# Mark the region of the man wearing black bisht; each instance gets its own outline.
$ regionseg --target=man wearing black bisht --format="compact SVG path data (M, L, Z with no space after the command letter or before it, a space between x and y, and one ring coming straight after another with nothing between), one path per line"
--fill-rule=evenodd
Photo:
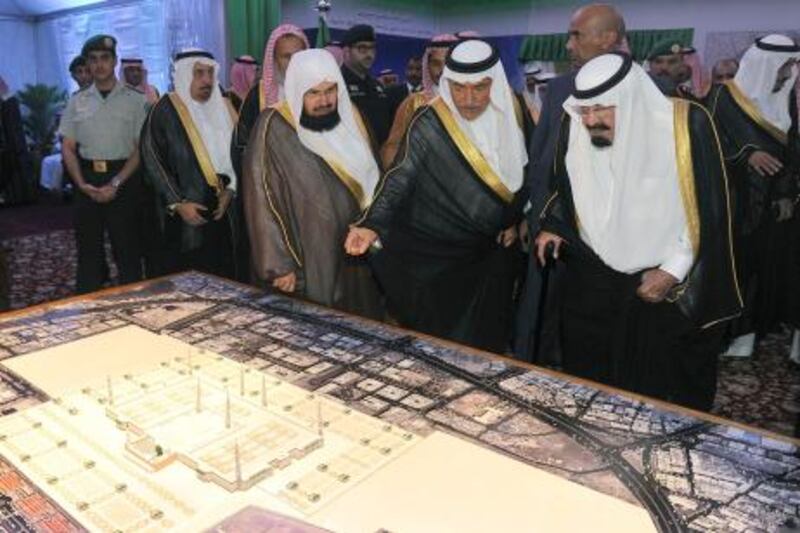
M372 256L372 266L386 294L389 311L403 326L498 353L508 349L512 311L512 293L519 268L515 226L522 219L522 208L528 200L523 178L527 159L523 129L514 110L513 98L497 50L482 40L468 40L456 46L448 58L440 83L440 96L416 112L396 161L401 162L386 173L378 186L372 204L350 232L345 245L349 254L360 255L371 246L381 249Z
M626 39L625 21L619 12L610 4L589 4L576 10L570 20L568 31L569 38L566 45L574 70L548 81L546 97L542 101L541 113L529 146L530 164L527 171L526 180L530 189L531 205L527 220L530 234L535 235L539 229L538 213L542 210L548 198L548 178L553 162L556 140L563 111L562 105L574 89L574 81L577 69L590 60L602 54L621 49ZM545 267L541 267L537 261L529 259L524 289L515 326L514 354L517 358L538 364L558 365L560 360L559 333L559 315L554 305L559 301L564 267L560 262L551 262Z
M687 100L666 98L646 73L626 54L602 54L583 66L576 77L574 95L566 100L551 180L552 195L541 215L543 228L535 240L538 259L543 262L548 254L565 259L566 267L561 306L563 368L568 373L698 409L711 409L716 389L716 363L725 322L739 316L742 304L736 279L726 175L712 120L704 108Z
M368 25L356 25L349 29L341 42L347 51L342 69L342 73L351 99L368 121L379 147L387 140L393 120L393 102L389 95L382 85L369 73L376 57L376 39L374 29Z
M791 38L781 35L770 35L757 40L745 53L734 79L714 86L708 97L708 105L720 130L734 194L737 259L740 277L745 296L745 315L731 327L733 339L725 355L743 357L751 355L758 337L770 332L787 319L788 310L798 275L797 265L791 259L800 237L793 219L800 169L800 143L797 130L798 119L794 87L800 48Z
M163 244L167 254L167 272L194 269L231 278L237 275L236 247L238 234L236 207L233 200L237 190L237 177L231 161L229 145L237 117L232 105L222 94L218 82L218 65L211 54L201 50L192 49L177 54L175 61L175 91L162 97L149 115L142 130L140 151L148 176L159 196L159 214L163 231Z
M0 77L0 204L11 205L32 201L35 197L36 187L32 158L29 152L23 126L19 100L13 96L7 97L8 87Z

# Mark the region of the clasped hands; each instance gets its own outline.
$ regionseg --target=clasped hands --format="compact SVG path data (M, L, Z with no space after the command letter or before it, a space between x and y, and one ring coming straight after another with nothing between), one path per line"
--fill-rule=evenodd
M97 203L106 204L104 203L109 203L115 199L118 189L110 183L99 187L86 183L84 183L78 188L92 200Z
M207 207L198 203L189 201L185 201L176 205L175 210L181 217L184 222L192 226L199 226L208 222L203 213L209 210ZM213 213L213 220L218 221L223 217L233 198L233 193L230 189L225 189L218 195L218 204Z
M783 163L777 158L765 151L757 150L752 153L748 159L749 166L762 177L771 177L776 175L782 171L784 167ZM781 222L791 219L794 213L794 202L790 199L781 199L773 202L776 212L776 221Z

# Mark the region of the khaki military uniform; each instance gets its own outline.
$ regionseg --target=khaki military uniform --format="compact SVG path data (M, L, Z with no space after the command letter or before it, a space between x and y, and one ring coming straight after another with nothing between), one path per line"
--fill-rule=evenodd
M147 112L146 100L141 92L118 81L112 90L104 97L94 84L74 94L70 99L61 121L59 132L63 137L73 139L77 143L82 176L87 183L99 187L111 183L137 145L139 134ZM120 187L114 200L105 204L97 203L79 190L76 195L75 226L78 254L77 292L82 293L100 289L104 280L104 234L108 231L120 282L127 283L141 280L141 260L139 230L139 207L141 203L141 178L135 173Z

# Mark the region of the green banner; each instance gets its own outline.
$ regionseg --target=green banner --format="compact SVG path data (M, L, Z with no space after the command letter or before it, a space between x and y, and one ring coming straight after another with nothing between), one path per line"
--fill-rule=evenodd
M261 61L266 41L272 30L281 23L281 0L226 0L227 29L229 50L232 57L248 54Z
M544 35L532 35L523 39L519 55L519 61L524 62L536 60L542 61L565 62L570 60L566 48L567 34L546 34ZM672 39L684 46L689 46L693 43L694 28L681 28L679 29L647 30L634 30L627 32L628 41L633 57L637 60L644 60L654 45L661 40Z
M324 48L331 40L329 27L326 20L325 16L320 16L318 22L318 30L316 38L316 48Z

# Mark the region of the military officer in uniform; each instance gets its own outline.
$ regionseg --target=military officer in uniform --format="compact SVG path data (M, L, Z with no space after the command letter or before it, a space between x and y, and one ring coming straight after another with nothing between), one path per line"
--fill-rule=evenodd
M685 84L691 81L692 75L692 69L685 63L684 55L695 49L682 46L679 42L669 39L657 42L647 56L648 70L651 77L663 94L669 97L676 97L693 100L697 100Z
M99 35L91 38L84 44L81 55L85 57L93 78L93 84L71 96L60 124L59 132L62 137L62 156L69 174L77 189L74 222L78 252L77 293L85 293L99 289L103 285L104 257L104 233L108 231L120 282L129 283L141 280L141 266L138 221L141 190L141 181L136 172L139 166L138 137L147 112L146 101L143 93L118 81L115 75L117 60L115 39L107 35Z
M91 85L92 81L88 66L84 57L79 55L79 56L74 57L69 66L69 71L72 78L78 86L78 90L84 89Z
M368 25L355 25L347 31L342 42L347 51L342 69L343 77L352 101L359 109L367 120L379 148L387 140L393 121L393 107L391 99L382 85L369 73L376 57L376 39L374 29Z

